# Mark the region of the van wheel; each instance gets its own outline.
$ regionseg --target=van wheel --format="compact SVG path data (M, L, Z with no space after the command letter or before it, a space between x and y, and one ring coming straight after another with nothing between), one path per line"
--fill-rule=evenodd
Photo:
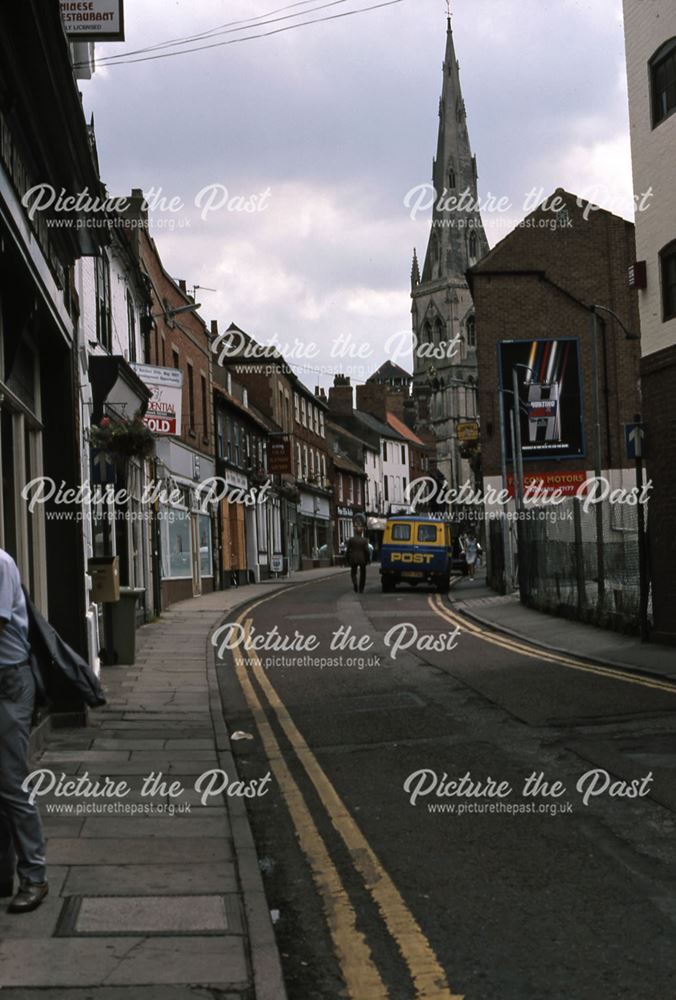
M392 579L383 575L382 580L382 593L390 593L394 591L395 585Z
M448 575L437 581L436 589L437 593L448 593L450 586L450 578Z

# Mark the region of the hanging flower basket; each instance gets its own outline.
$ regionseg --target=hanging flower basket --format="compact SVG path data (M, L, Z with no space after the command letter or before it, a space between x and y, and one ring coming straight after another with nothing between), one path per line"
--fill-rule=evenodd
M90 431L90 442L93 447L105 451L114 458L125 459L132 457L146 458L153 454L155 445L155 437L144 423L141 414L137 413L131 420L103 418L98 426L93 426Z

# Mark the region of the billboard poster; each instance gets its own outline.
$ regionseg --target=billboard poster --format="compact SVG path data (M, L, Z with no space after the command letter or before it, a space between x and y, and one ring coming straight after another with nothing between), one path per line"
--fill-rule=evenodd
M123 0L60 0L61 14L66 34L71 41L125 41Z
M524 460L575 459L584 456L584 430L579 351L579 341L573 337L543 340L504 341L499 344L501 389L505 417L506 455L512 461L512 448L510 428L510 414L513 408L512 373L517 372L519 395L518 410Z
M181 370L133 363L130 366L138 376L152 392L152 397L148 404L148 408L144 418L144 424L157 435L180 435L181 431L183 374Z

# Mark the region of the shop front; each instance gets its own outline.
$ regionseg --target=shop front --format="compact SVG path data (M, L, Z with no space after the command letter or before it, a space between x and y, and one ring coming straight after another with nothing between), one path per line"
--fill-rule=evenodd
M301 568L306 569L330 564L332 547L331 530L330 500L327 495L311 492L301 488L299 509L300 525Z
M213 504L205 504L200 483L215 476L215 466L213 460L186 447L174 439L164 438L157 441L156 481L163 487L162 501L159 505L158 516L162 603L163 609L178 601L200 596L215 590L214 569L214 543L216 518Z

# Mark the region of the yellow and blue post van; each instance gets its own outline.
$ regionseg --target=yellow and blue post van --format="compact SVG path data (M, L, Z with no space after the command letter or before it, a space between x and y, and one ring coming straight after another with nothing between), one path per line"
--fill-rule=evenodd
M382 589L384 593L392 592L398 583L408 583L415 587L421 583L429 583L435 586L438 592L447 592L449 588L452 562L452 536L451 525L447 522L422 516L403 515L390 517L386 524L381 551L381 573Z

